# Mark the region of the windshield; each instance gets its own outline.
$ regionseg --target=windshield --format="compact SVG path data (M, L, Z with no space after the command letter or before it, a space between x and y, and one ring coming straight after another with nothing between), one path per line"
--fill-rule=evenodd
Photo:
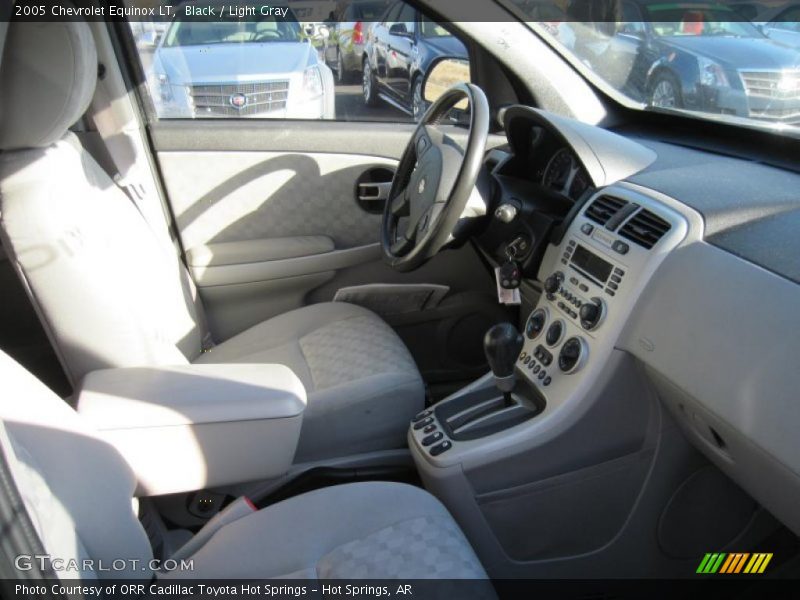
M646 110L691 112L700 116L742 124L755 123L776 129L796 132L800 131L800 34L793 33L799 24L782 20L778 25L758 19L773 9L748 6L748 11L738 11L736 3L670 2L642 0L511 0L515 8L534 29L566 56L591 80L617 100L629 106ZM560 11L552 17L552 8L544 12L543 4ZM747 19L748 14L758 25Z
M216 44L237 43L293 42L301 40L301 32L299 24L295 21L292 14L288 13L285 18L271 16L256 20L203 21L179 20L174 21L167 33L163 45L169 47L205 45Z

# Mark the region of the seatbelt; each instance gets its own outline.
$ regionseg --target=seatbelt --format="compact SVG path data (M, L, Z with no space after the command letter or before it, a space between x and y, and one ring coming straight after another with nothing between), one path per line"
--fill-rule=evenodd
M178 252L177 248L170 239L169 243L164 234L168 231L166 227L161 227L159 232L147 215L143 207L147 200L146 188L141 184L129 183L117 172L116 164L108 147L99 132L84 132L78 135L82 146L114 182L117 186L128 198L158 243L162 245L166 252ZM197 313L198 323L203 333L201 344L201 352L208 352L215 344L209 330L207 320L201 306ZM99 136L99 140L95 137L86 136Z
M105 110L93 111L91 120L103 143L97 144L98 148L107 158L104 162L113 168L114 173L108 173L110 177L129 199L141 216L157 240L168 251L174 252L187 269L179 239L172 225L172 217L156 190L151 172L142 175L140 163L137 159L135 148L135 136L139 135L138 130L128 132L123 124L117 123L115 112L111 109L113 100L102 77L98 76L93 105L107 107ZM198 324L203 332L201 343L201 352L208 352L215 344L212 337L201 305L197 311ZM160 209L158 214L153 214L156 203ZM157 200L148 202L150 198Z
M113 168L114 172L108 174L116 185L125 193L160 240L164 239L165 232L169 240L169 244L183 261L182 250L172 224L172 218L159 196L158 203L161 210L158 215L151 213L154 202L147 202L148 198L157 196L150 173L142 174L135 148L134 136L139 136L139 131L129 132L125 130L124 124L117 123L114 111L110 108L113 102L102 77L98 77L93 105L110 107L92 114L91 120L102 141L102 149L109 160L105 161Z

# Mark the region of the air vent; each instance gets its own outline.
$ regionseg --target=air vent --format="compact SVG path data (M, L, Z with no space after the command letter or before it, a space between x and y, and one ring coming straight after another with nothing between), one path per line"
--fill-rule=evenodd
M601 196L594 201L585 211L585 216L600 225L604 225L619 211L628 204L626 201L618 198L607 196Z
M643 208L637 213L619 230L619 234L629 240L647 249L651 248L670 230L671 226L668 222L655 214Z

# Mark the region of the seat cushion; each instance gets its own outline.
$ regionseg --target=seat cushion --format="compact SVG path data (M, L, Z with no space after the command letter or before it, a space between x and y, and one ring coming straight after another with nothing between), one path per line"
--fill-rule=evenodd
M325 488L301 495L266 508L223 527L193 556L194 571L175 570L162 576L169 579L183 577L216 579L228 578L251 579L265 578L372 579L485 579L486 574L470 545L446 509L435 497L416 487L398 483L366 482Z
M202 354L195 362L210 363L282 363L293 370L305 385L308 399L295 461L300 462L371 451L404 447L409 419L424 406L424 387L416 365L404 344L392 329L375 314L361 307L345 303L324 303L307 306L275 317L253 327Z

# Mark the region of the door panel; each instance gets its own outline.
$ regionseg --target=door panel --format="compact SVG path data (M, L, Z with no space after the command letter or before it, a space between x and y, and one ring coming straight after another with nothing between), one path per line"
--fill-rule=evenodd
M496 304L493 279L470 245L444 252L415 272L400 274L384 264L378 240L381 217L376 201L363 198L374 192L371 183L393 171L414 127L410 125L363 123L194 121L154 123L150 129L165 187L186 254L187 263L205 305L211 334L220 342L268 318L310 303L332 301L341 288L374 284L385 295L385 285L416 286L397 290L398 297L419 292L420 284L438 286L436 301L421 303L418 308L384 316L409 346L427 382L437 397L486 370L481 343L483 333L493 323L512 316ZM370 297L368 289L359 291L357 302L373 306L379 299Z
M395 168L395 161L377 157L324 153L232 152L159 152L158 156L167 190L184 246L189 251L198 246L214 243L324 234L332 239L337 250L376 243L381 216L367 212L356 203L354 193L355 183L362 174L375 167Z
M395 160L376 157L328 153L210 151L204 152L169 151L157 153L175 219L187 256L187 263L206 305L210 329L216 338L225 339L265 319L303 305L305 295L319 285L333 279L337 270L380 259L378 237L381 215L366 210L356 200L356 182L367 172L378 167L394 170Z

